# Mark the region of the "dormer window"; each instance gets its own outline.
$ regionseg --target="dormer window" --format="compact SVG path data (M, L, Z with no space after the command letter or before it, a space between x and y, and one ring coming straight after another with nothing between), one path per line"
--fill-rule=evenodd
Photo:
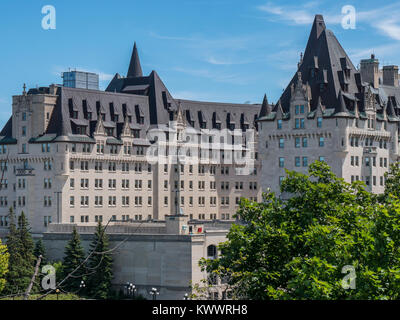
M85 135L86 133L86 126L77 126L76 129L76 133L79 134Z
M133 129L132 131L131 129L132 136L135 138L140 138L140 130Z
M22 121L26 121L26 112L23 112L22 115Z
M304 105L296 105L295 108L295 113L296 115L300 114L304 114L304 109L305 111Z
M106 134L109 136L113 136L113 130L114 132L113 128L105 128Z
M322 122L323 118L322 117L318 117L317 120L317 127L320 128L322 127Z
M23 126L22 129L22 136L26 136L27 133L26 126Z
M277 121L277 128L278 130L282 129L282 120L280 119L278 120Z

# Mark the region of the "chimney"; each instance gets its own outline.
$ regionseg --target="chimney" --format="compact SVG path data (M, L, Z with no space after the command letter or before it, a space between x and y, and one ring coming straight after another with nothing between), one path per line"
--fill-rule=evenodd
M398 70L399 70L398 66L394 65L389 65L391 66L384 66L383 69L383 85L398 87L399 85L399 77Z
M361 60L360 65L360 70L362 81L369 83L375 88L379 88L379 60L375 59L375 55L371 53L371 58L369 59L365 59Z

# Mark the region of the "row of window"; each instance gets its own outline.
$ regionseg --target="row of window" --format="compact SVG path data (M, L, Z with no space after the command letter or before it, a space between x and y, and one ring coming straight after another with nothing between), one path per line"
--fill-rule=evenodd
M90 200L88 196L80 196L80 207L89 207ZM108 207L115 207L117 204L117 196L108 196ZM94 196L94 204L96 207L100 207L104 204L103 200L103 196ZM130 196L121 196L121 206L130 206ZM139 196L134 196L134 206L143 206L143 197ZM220 197L220 205L229 205L230 201L230 197ZM204 206L206 202L206 197L202 196L198 196L198 205ZM209 203L212 207L217 205L217 197L209 197ZM70 202L69 200L70 207L75 207L75 196L70 196ZM45 196L45 206L51 206L51 197ZM152 206L152 198L150 195L147 199L147 205ZM194 196L189 196L189 205L193 205ZM180 205L185 205L185 197L180 197ZM168 205L169 201L169 197L164 197L164 205ZM235 197L235 204L239 205L240 201L240 197ZM250 200L253 201L257 201L257 197L251 197ZM176 197L175 199L175 205L176 203Z
M363 158L364 162L364 165L367 166L371 166L375 167L377 166L376 159L378 158L374 157L365 157ZM351 156L350 158L350 162L351 166L358 166L360 165L359 160L359 156ZM379 166L387 168L388 166L388 158L384 158L380 157L379 160Z
M294 140L294 144L295 148L306 147L308 147L308 141L307 137L296 137ZM324 147L325 145L325 141L324 137L319 137L318 144L319 147ZM279 148L283 149L285 146L285 140L284 138L280 138L278 144ZM266 148L268 148L268 143L266 143Z
M303 118L295 118L295 129L304 129L305 127L305 119ZM318 128L322 128L322 123L323 119L322 117L318 117L317 120L317 126ZM277 129L280 130L282 129L283 120L282 119L278 119L280 120L277 120ZM297 113L297 108L296 110L296 115L300 114L302 112ZM295 106L298 107L302 107L300 106Z
M360 142L358 137L350 137L350 146L355 147L363 146L362 142ZM374 139L370 138L366 138L365 141L364 146L368 147L369 146L374 146ZM387 141L379 140L379 148L382 149L387 149Z
M367 186L371 185L371 181L372 183L372 185L375 186L377 185L377 176L364 176L366 177L361 177L361 181L364 181ZM379 179L379 184L380 186L384 186L386 183L386 177L382 176L380 176ZM357 175L352 175L351 178L351 182L358 181L360 181L359 176Z

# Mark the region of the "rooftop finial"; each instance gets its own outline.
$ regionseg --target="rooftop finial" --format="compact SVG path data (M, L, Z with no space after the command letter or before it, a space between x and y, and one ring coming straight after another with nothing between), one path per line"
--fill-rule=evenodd
M26 85L24 82L23 87L23 95L26 95Z

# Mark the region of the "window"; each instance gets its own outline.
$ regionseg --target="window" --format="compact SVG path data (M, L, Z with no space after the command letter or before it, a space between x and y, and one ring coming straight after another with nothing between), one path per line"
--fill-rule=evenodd
M282 120L277 120L277 129L282 129Z
M81 171L88 171L89 169L89 162L87 161L81 161Z
M295 139L295 148L300 148L300 139L301 138L297 137Z
M279 141L279 148L284 148L284 138L280 138Z
M281 157L279 159L279 167L283 168L284 166L284 159L285 158Z
M308 147L308 141L307 137L303 137L302 140L302 147L304 148Z
M208 259L215 259L217 256L217 249L215 245L209 245L207 248L207 255Z
M295 108L295 113L296 115L300 114L304 114L304 105L296 105Z
M308 165L308 157L304 157L302 158L303 162L303 167L307 167Z
M322 120L323 118L322 117L318 117L317 120L317 127L320 128L322 127Z
M324 147L324 137L320 137L319 140L319 147Z
M326 159L322 156L320 156L319 159L320 162L324 162L325 160Z
M300 167L301 163L300 161L300 157L295 157L295 165L296 167Z
M26 128L24 125L22 128L22 136L26 136L26 131L27 133Z

